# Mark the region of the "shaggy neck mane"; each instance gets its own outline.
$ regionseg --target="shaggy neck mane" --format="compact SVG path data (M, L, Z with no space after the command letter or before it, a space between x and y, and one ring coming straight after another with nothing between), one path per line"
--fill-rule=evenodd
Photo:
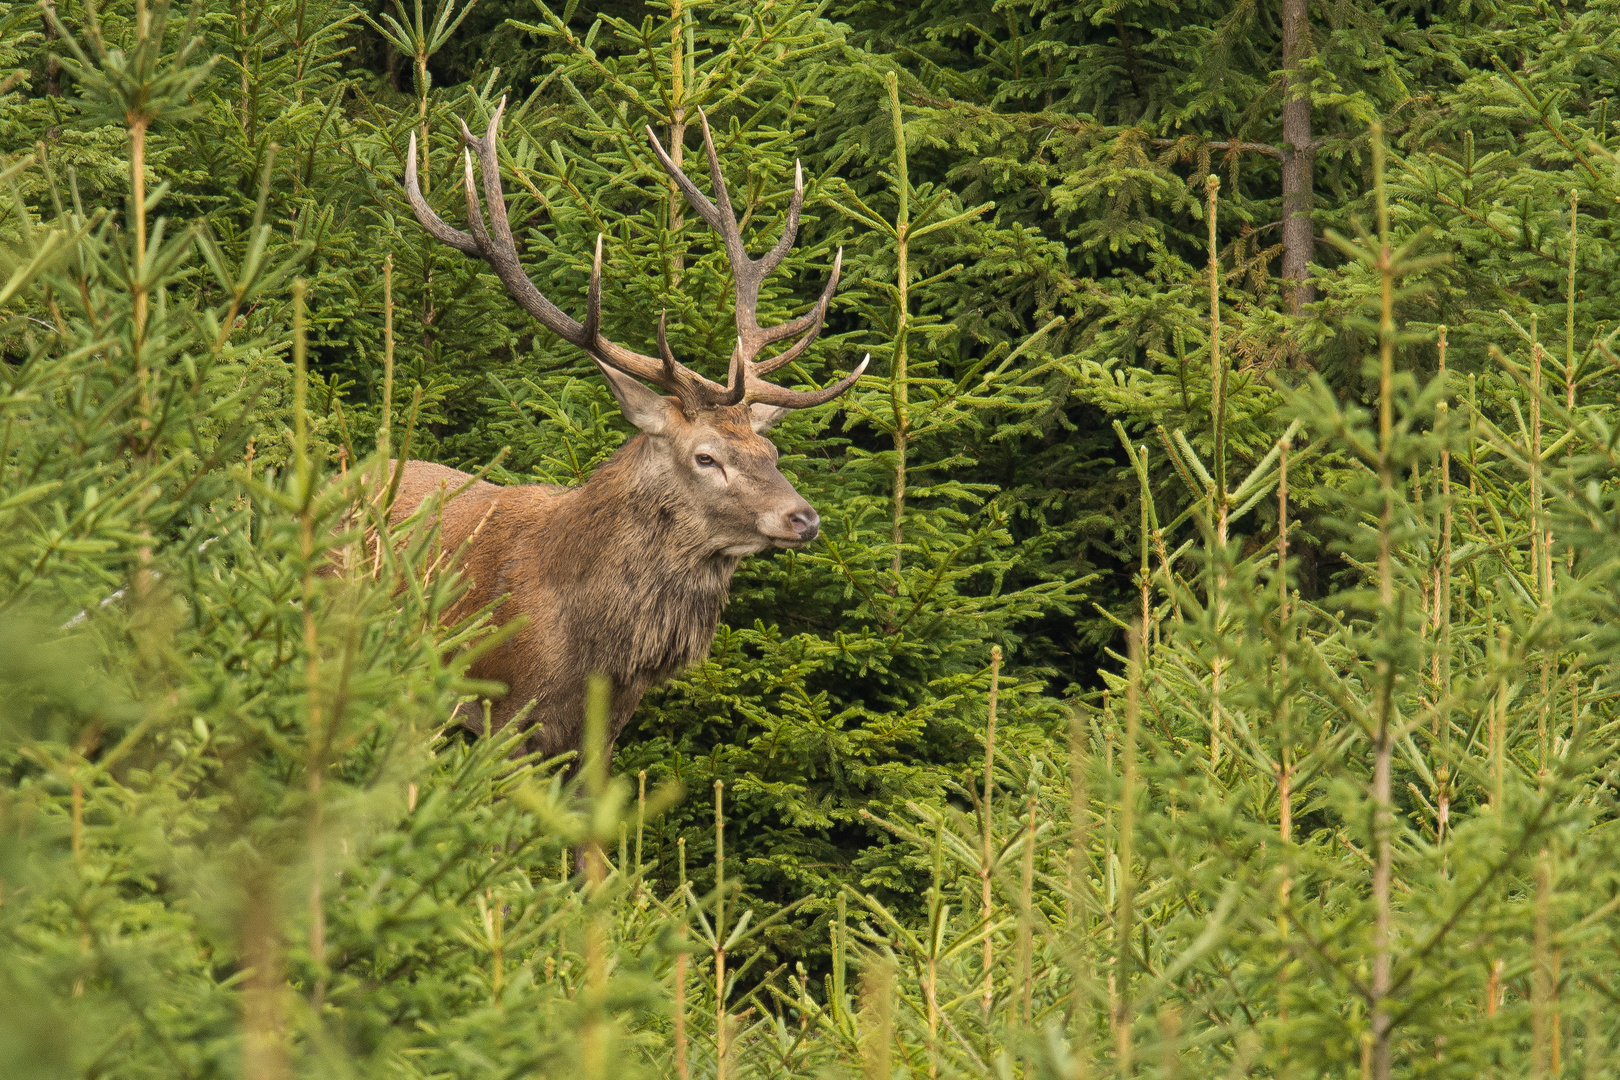
M703 522L662 477L646 435L637 435L599 468L583 486L560 496L555 515L540 543L554 546L559 565L571 568L569 594L562 598L579 639L586 643L590 666L624 681L650 677L658 681L705 659L739 558L711 549Z

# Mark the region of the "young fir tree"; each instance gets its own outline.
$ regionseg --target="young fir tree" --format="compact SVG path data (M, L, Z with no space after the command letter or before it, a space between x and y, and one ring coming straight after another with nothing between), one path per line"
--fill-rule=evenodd
M626 265L684 277L626 300L678 308L693 356L722 328L723 269L628 132L660 113L677 28L692 71L716 70L734 191L748 190L763 239L801 141L818 217L775 305L802 308L838 241L855 267L837 329L801 373L810 385L859 346L883 362L841 417L801 417L791 464L823 507L849 507L839 546L753 568L720 654L648 713L647 764L677 763L693 792L672 826L591 765L570 793L502 742L435 738L457 698L484 692L458 675L483 625L437 626L458 585L415 546L369 566L354 545L384 509L356 499L386 453L431 454L528 476L578 477L619 438L607 400L463 261L423 241L392 187L408 133L428 125L432 197L453 206L453 118L485 115L501 81L435 91L432 51L463 9L394 13L405 78L345 65L344 48L379 43L344 13L289 4L208 10L188 26L156 7L68 8L46 36L32 7L0 19L7 92L0 460L4 792L0 792L0 1055L25 1075L297 1075L501 1072L747 1076L802 1075L1605 1075L1614 1063L1611 807L1615 640L1615 361L1606 292L1612 197L1601 11L1515 32L1515 65L1454 67L1381 168L1361 172L1326 217L1365 220L1321 272L1324 381L1270 384L1235 317L1270 303L1222 219L1244 205L1198 172L1182 178L1181 265L1053 327L1076 288L1061 246L1029 222L975 211L909 84L814 20L610 24L571 44L559 16L525 131L507 146L535 269L578 285L595 212ZM1120 423L1102 492L1134 576L1116 585L1110 615L1143 628L1069 724L1016 656L1057 656L1061 588L1019 595L1021 580L1075 587L1073 465L1101 455L1097 433L1064 434L1074 399ZM761 959L816 950L803 911L827 912L827 980ZM1166 325L1157 357L1126 346L1151 319ZM800 31L794 63L750 62ZM621 305L624 333L647 332L647 311ZM1331 579L1300 557L1314 546L1339 563ZM664 69L627 59L651 46Z
M52 202L39 217L13 181L6 200L0 527L3 623L0 824L0 1058L13 1075L247 1076L443 1074L474 1056L508 1071L604 1071L626 1052L621 1018L644 1003L649 971L668 964L660 908L617 906L629 875L568 869L573 848L615 840L626 791L587 770L594 818L534 762L514 759L515 739L447 743L439 734L465 684L463 650L486 636L483 619L440 627L459 582L437 565L431 534L404 546L362 547L362 527L387 534L385 501L365 499L361 476L380 476L396 434L387 427L345 474L316 459L304 282L288 282L308 248L283 238L261 203L237 255L207 221L166 214L166 190L147 188L146 140L205 136L210 113L197 102L218 67L194 25L175 25L164 6L140 6L60 30L65 103L83 122L117 126L129 155L125 202L96 207L38 151L6 164L7 181L29 178ZM292 403L281 415L256 405L280 381ZM273 307L255 332L241 316L256 305Z
M1180 439L1126 445L1142 487L1138 618L1108 695L1076 718L1068 753L990 750L973 815L918 805L888 826L931 860L933 883L921 922L864 896L865 919L838 933L835 956L860 951L865 995L858 1005L838 967L823 1000L803 987L781 995L814 1020L825 1041L804 1040L794 1064L839 1058L872 1074L1075 1076L1187 1075L1342 1076L1600 1075L1613 1065L1616 1030L1608 1008L1612 973L1612 766L1616 460L1611 444L1616 375L1560 365L1532 338L1470 380L1414 375L1405 354L1425 339L1454 360L1447 335L1408 332L1395 315L1433 256L1393 223L1375 134L1373 231L1341 247L1380 287L1367 301L1375 407L1342 406L1322 383L1289 398L1297 419L1254 473L1223 486L1221 464ZM1293 588L1291 500L1302 460L1336 452L1353 463L1345 481L1317 495L1355 573L1348 587L1313 602ZM1166 521L1150 461L1162 452L1203 483L1187 516ZM1272 503L1283 526L1269 546L1241 549L1223 527L1256 495ZM1614 355L1606 340L1580 337L1589 357ZM766 1042L756 1058L762 1071L782 1050Z

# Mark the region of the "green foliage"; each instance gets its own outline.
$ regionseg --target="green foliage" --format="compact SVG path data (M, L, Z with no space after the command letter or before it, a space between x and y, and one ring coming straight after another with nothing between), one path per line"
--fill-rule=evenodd
M1277 157L1209 142L1278 143L1280 34L1270 6L847 5L370 6L202 3L182 22L164 5L0 7L0 742L0 1060L17 1076L562 1075L600 1076L1605 1075L1615 1065L1613 764L1620 585L1614 305L1614 6L1312 9L1318 301L1295 318L1274 281ZM784 381L821 387L869 351L870 372L837 407L791 416L776 433L787 473L825 516L822 542L745 564L708 662L648 698L605 777L594 741L578 778L445 726L455 707L492 692L464 670L495 638L485 613L441 624L461 585L424 532L390 530L381 461L396 453L487 471L496 481L582 483L628 431L582 358L517 315L490 273L422 236L397 186L413 131L427 197L452 222L463 213L456 121L482 125L506 95L502 175L529 273L565 310L581 307L595 236L606 236L607 335L645 350L664 311L677 355L716 374L730 348L729 267L648 152L644 126L691 154L702 107L755 249L775 241L800 158L808 187L802 240L762 294L762 321L803 313L842 247L844 278L827 331Z

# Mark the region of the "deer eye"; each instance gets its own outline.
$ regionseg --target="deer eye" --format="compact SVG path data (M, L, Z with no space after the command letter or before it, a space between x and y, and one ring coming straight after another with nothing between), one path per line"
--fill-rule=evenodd
M698 453L695 458L697 465L706 467L716 465L716 461L711 455L704 453Z

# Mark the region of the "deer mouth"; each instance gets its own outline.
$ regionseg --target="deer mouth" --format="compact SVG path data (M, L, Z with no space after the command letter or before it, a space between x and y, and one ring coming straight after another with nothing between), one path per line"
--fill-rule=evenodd
M798 537L761 534L754 541L734 544L724 549L722 553L728 556L739 557L759 554L773 548L795 550L805 548L807 541Z

